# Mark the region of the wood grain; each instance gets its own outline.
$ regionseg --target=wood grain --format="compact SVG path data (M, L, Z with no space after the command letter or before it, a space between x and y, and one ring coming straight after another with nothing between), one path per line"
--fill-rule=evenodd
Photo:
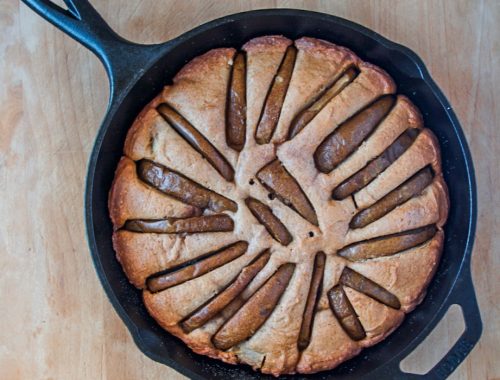
M0 299L3 317L0 326L0 379L91 379L184 378L173 370L150 360L138 350L106 298L93 268L85 240L83 217L83 193L86 164L97 129L105 112L108 90L104 69L94 56L15 0L3 0L0 9L0 80L0 217L4 221L0 233ZM462 123L474 157L479 193L479 219L473 258L473 276L484 323L483 337L472 353L452 375L452 379L492 379L500 377L499 269L500 255L499 193L500 179L498 164L500 160L499 128L500 122L500 39L500 2L458 0L394 1L216 1L150 0L144 1L93 0L95 6L116 31L126 38L143 43L162 42L213 18L244 10L273 7L305 8L337 15L355 21L415 50L425 61L432 75L449 99ZM447 344L457 323L451 321L441 330L440 344ZM410 367L429 364L433 354L411 359Z

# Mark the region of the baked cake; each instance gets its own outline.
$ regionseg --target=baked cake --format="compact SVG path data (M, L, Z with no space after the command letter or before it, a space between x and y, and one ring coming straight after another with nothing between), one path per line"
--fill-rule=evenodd
M213 49L187 63L164 90L144 108L130 128L109 197L109 211L114 227L113 242L116 255L131 283L143 291L144 304L151 315L164 329L184 341L194 352L234 364L247 364L260 371L274 375L315 372L330 369L380 341L396 329L406 315L420 303L439 262L449 201L442 173L438 143L432 132L424 126L421 114L406 96L398 95L395 83L384 70L360 59L352 51L322 40L303 38L293 41L281 36L263 36L247 42L239 51L232 48Z

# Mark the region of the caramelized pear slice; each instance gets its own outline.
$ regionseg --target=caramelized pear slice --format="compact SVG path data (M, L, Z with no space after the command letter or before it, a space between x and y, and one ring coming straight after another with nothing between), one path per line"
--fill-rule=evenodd
M313 100L312 104L301 111L295 116L290 126L288 138L291 139L297 135L329 102L354 80L358 73L355 68L350 68L325 89L323 91L318 97Z
M244 241L239 241L220 250L208 254L194 260L188 262L176 267L152 276L147 279L147 287L150 292L158 292L183 283L203 275L239 257L245 253L248 247L248 243Z
M283 59L271 85L271 87L267 95L265 102L255 133L255 138L258 144L264 144L269 143L276 128L292 74L296 58L297 50L294 46L289 46L286 51Z
M397 297L376 283L360 274L347 267L345 267L340 278L339 283L350 287L353 289L365 294L370 297L392 308L396 309L400 309L400 303Z
M315 310L320 296L324 272L326 257L323 252L318 252L315 257L314 267L309 290L304 311L300 332L299 331L298 346L299 350L304 350L310 343L314 318Z
M365 209L360 211L354 216L349 225L351 229L361 228L379 219L391 211L411 198L418 195L432 182L433 176L431 169L427 167L418 172L409 179L395 189L390 192L371 206Z
M171 234L182 233L222 232L234 230L234 222L228 215L222 214L216 215L200 216L182 219L176 218L170 218L155 220L142 219L128 220L125 224L124 229L134 232L147 233L167 233Z
M354 193L359 191L367 185L402 155L412 144L418 135L420 130L411 127L404 132L379 156L370 162L362 169L347 179L335 188L332 194L332 198L336 200L342 200Z
M169 169L162 165L148 160L141 160L137 166L139 178L144 182L162 192L187 204L201 208L207 208L215 212L230 211L237 212L237 204L233 201L208 189L179 173Z
M318 220L315 210L298 183L284 167L279 160L276 159L265 166L257 172L257 177L262 184L269 190L275 193L279 200L289 207L291 208L304 218L314 225L318 226Z
M180 135L214 167L227 181L232 181L234 178L234 171L232 167L225 158L202 134L181 115L169 105L165 103L162 103L156 108L159 113L176 131Z
M327 296L329 301L330 307L340 323L345 332L354 340L357 341L364 339L366 335L365 331L360 322L355 312L353 307L343 289L339 284L328 291Z
M236 55L233 62L231 78L228 93L228 97L226 107L226 139L228 146L238 151L242 150L245 143L246 125L246 68L245 55L239 51Z
M215 347L221 350L226 350L254 335L265 322L274 310L282 295L286 289L295 269L295 264L289 263L281 265L278 269L247 301L217 332L213 337L212 341Z
M270 251L267 249L248 265L244 267L236 278L231 284L205 304L198 308L181 322L181 326L184 331L188 333L202 326L218 314L237 297L241 294L241 293L265 265L268 261L270 257Z
M387 95L380 98L376 101L350 118L339 126L328 136L323 141L318 147L314 154L314 159L318 170L324 173L329 173L357 149L362 143L374 130L381 121L390 111L395 102L395 97L391 95Z
M337 254L351 261L357 261L392 255L421 244L431 239L437 231L435 225L431 225L407 231L375 238L354 243L347 246L338 251Z
M273 238L281 244L287 246L292 240L292 236L282 222L275 216L270 208L255 198L250 197L245 200L247 206L259 222L263 225Z

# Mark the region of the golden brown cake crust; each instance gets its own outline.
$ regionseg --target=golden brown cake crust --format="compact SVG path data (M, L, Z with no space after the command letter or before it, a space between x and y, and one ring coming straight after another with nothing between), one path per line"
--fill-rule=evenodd
M271 51L278 50L282 50L292 44L293 42L287 38L279 35L271 35L269 36L264 36L255 38L249 41L242 46L242 50L248 53L253 52Z
M361 60L350 50L327 41L306 37L293 41L281 36L261 36L245 43L241 49L245 54L246 118L245 143L240 153L226 143L226 107L236 49L214 49L188 62L165 89L142 110L130 128L109 196L109 210L114 229L113 244L117 257L132 285L143 290L143 301L150 315L165 329L185 342L194 352L234 364L246 364L267 374L312 373L333 368L387 337L422 300L438 265L444 242L443 227L448 216L449 196L443 177L438 140L425 126L421 113L406 96L396 94L396 83L383 69ZM343 138L350 120L369 110L373 116L375 102L383 96L392 98L391 110L374 121L367 118L357 124L346 143L354 141L362 128L372 128L342 161L329 172L319 171L315 153L324 140ZM297 49L293 69L284 97L273 102L281 106L270 143L259 144L254 137L274 83L284 80L277 75L288 49ZM197 233L177 233L160 229L179 220L204 220L217 214L229 216L234 225L231 230L203 230L204 224ZM291 239L278 240L247 207L249 197L257 199L268 213L265 220L280 221ZM376 171L350 195L342 199L332 199L332 191L358 174ZM228 321L249 333L223 350L213 338L219 331L230 331ZM356 214L391 203L390 207L365 226L354 228L350 222ZM319 294L310 293L317 252L323 252L326 258ZM156 107L165 102L197 132L197 135L159 113ZM333 287L341 287L353 315L328 298ZM215 168L213 153L234 171L233 180L224 179ZM349 248L372 252L370 258L354 259L341 256L338 251ZM310 332L301 331L307 301L315 303ZM411 179L431 167L432 178L421 188L414 188ZM288 132L299 116L308 120L293 138ZM133 219L157 229L141 231L130 227ZM247 320L232 320L233 316L247 304ZM184 323L194 316L204 322L189 330ZM352 323L362 327L363 337L352 338ZM162 288L150 288L151 280L169 284ZM218 208L220 200L224 196L233 206ZM260 310L256 300L263 298L270 304ZM332 89L343 78L347 83L336 92ZM350 68L356 72L350 80L343 77ZM299 349L299 335L310 339ZM235 293L228 302L221 296ZM292 273L284 277L284 265ZM428 232L424 241L414 240ZM243 245L241 253L231 247ZM224 254L234 255L223 261Z

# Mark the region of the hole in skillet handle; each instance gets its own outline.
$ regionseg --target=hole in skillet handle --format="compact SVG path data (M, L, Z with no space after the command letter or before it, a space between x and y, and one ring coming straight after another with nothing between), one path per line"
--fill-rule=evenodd
M423 375L429 372L447 353L450 349L458 340L465 330L465 322L463 316L462 308L456 304L452 304L449 308L444 316L432 331L417 348L414 349L405 359L400 362L400 368L403 372L413 374Z

